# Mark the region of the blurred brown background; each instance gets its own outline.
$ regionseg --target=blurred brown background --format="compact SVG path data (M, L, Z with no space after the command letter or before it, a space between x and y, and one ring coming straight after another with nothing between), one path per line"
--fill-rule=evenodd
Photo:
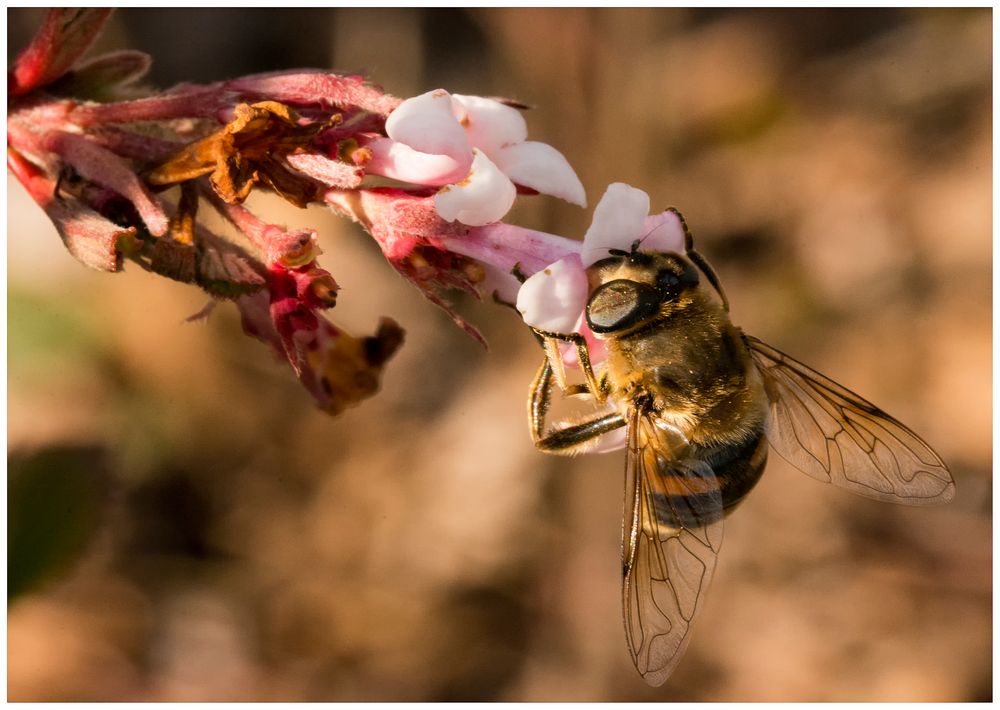
M319 228L326 265L344 288L332 319L355 332L370 332L382 313L406 326L409 341L388 369L381 395L335 420L318 413L289 370L241 333L234 309L222 305L204 324L182 322L207 302L201 293L132 268L115 277L88 271L70 258L38 208L8 178L9 696L11 700L793 700L990 700L991 677L991 10L839 10L531 9L123 10L114 17L101 47L135 47L154 54L153 79L162 86L298 65L363 71L399 97L442 87L461 93L510 96L529 104L530 137L558 146L578 170L593 207L609 182L624 181L648 191L655 207L678 206L728 289L736 323L869 397L924 435L951 465L959 486L956 501L941 508L911 509L872 502L816 483L774 457L761 484L729 522L718 572L686 657L664 688L647 688L628 662L619 608L622 453L566 460L533 451L525 422L525 397L541 353L514 313L463 298L462 311L485 331L492 348L486 353L393 273L361 231L319 209L300 213L274 199L254 203L275 222ZM569 236L582 236L591 213L539 196L523 200L509 220ZM34 31L40 10L8 11L8 59Z

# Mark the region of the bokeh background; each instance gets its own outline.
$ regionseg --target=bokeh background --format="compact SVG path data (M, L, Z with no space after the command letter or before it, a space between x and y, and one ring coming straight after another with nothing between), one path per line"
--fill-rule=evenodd
M953 469L959 494L947 507L915 509L880 504L816 483L774 457L761 484L729 521L719 569L687 655L663 688L648 688L629 665L619 613L622 453L567 459L540 455L529 443L525 412L526 388L540 360L539 348L511 311L459 297L461 311L485 332L492 347L486 353L394 273L362 231L318 208L300 212L275 199L254 202L272 221L319 229L325 264L343 287L333 320L361 334L386 313L409 331L377 397L333 420L316 411L287 368L242 333L234 309L222 305L203 323L184 322L207 303L202 293L131 268L116 277L89 271L72 260L39 210L8 177L8 691L10 700L458 700L959 701L992 699L991 412L991 10L381 9L239 10L124 10L115 15L98 49L135 47L155 56L152 79L162 87L300 65L362 71L399 97L442 87L461 93L509 96L529 104L530 136L561 148L579 172L593 206L609 182L624 181L648 191L656 208L679 207L730 294L735 323L873 399L928 438ZM582 236L591 212L538 196L522 200L509 220L568 236ZM8 60L33 32L41 10L8 10Z

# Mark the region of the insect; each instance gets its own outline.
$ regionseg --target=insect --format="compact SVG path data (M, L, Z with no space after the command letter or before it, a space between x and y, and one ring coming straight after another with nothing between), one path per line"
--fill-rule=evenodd
M711 266L696 250L685 226L685 253L644 251L637 239L629 250L615 249L587 268L586 324L607 349L607 358L595 366L583 335L535 330L548 353L529 390L529 424L535 446L546 453L574 454L590 449L603 436L624 428L627 433L622 557L624 626L631 657L641 676L652 685L661 685L675 668L691 637L690 633L716 565L725 518L759 481L767 462L768 446L807 475L877 500L916 505L949 501L956 487L944 462L919 436L879 408L816 371L743 332L729 321L729 302ZM587 395L597 404L597 412L584 420L562 422L546 429L546 419L556 385L564 395ZM567 385L558 343L572 343L586 384Z

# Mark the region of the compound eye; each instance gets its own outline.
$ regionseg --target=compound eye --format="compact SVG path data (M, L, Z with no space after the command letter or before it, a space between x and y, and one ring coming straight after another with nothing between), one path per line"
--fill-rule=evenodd
M594 333L610 333L628 328L649 318L658 312L661 300L658 290L648 285L625 279L620 279L607 282L596 288L589 298L586 310L587 323Z
M676 299L685 289L697 286L699 279L698 274L692 265L682 262L677 262L681 269L680 273L670 268L661 269L657 276L657 290L660 294L660 298L664 301Z

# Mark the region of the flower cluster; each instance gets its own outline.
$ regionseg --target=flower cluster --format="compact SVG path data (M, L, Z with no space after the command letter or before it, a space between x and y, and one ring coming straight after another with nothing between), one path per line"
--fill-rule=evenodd
M646 219L649 198L624 186L613 186L600 204L581 248L580 242L502 222L518 195L548 194L585 207L584 188L563 155L550 145L528 140L523 106L510 100L451 94L441 88L403 101L357 77L312 70L275 71L204 85L185 84L157 94L139 84L151 64L148 56L133 50L83 58L110 14L101 9L58 9L49 11L37 36L15 59L8 77L8 167L55 225L68 251L89 267L114 272L128 261L169 278L197 285L219 301L230 301L239 310L245 332L267 344L290 365L321 408L334 414L375 392L383 366L403 342L403 330L386 317L371 337L354 337L333 324L324 313L337 303L337 281L317 262L320 253L313 230L291 231L263 220L243 205L253 190L270 190L298 207L319 203L360 224L376 240L390 265L478 340L483 337L451 307L445 293L452 288L517 304L530 326L587 333L580 318L586 293L585 267L606 247L660 231ZM206 207L223 216L244 237L238 241L205 227L198 213Z
M583 186L562 154L545 143L527 141L527 126L521 112L508 102L474 96L452 95L440 89L403 101L386 120L386 137L377 137L368 142L373 157L368 167L369 172L417 184L440 187L434 196L435 209L444 220L479 226L499 221L511 209L516 193L516 186L559 197L577 205L587 206Z

